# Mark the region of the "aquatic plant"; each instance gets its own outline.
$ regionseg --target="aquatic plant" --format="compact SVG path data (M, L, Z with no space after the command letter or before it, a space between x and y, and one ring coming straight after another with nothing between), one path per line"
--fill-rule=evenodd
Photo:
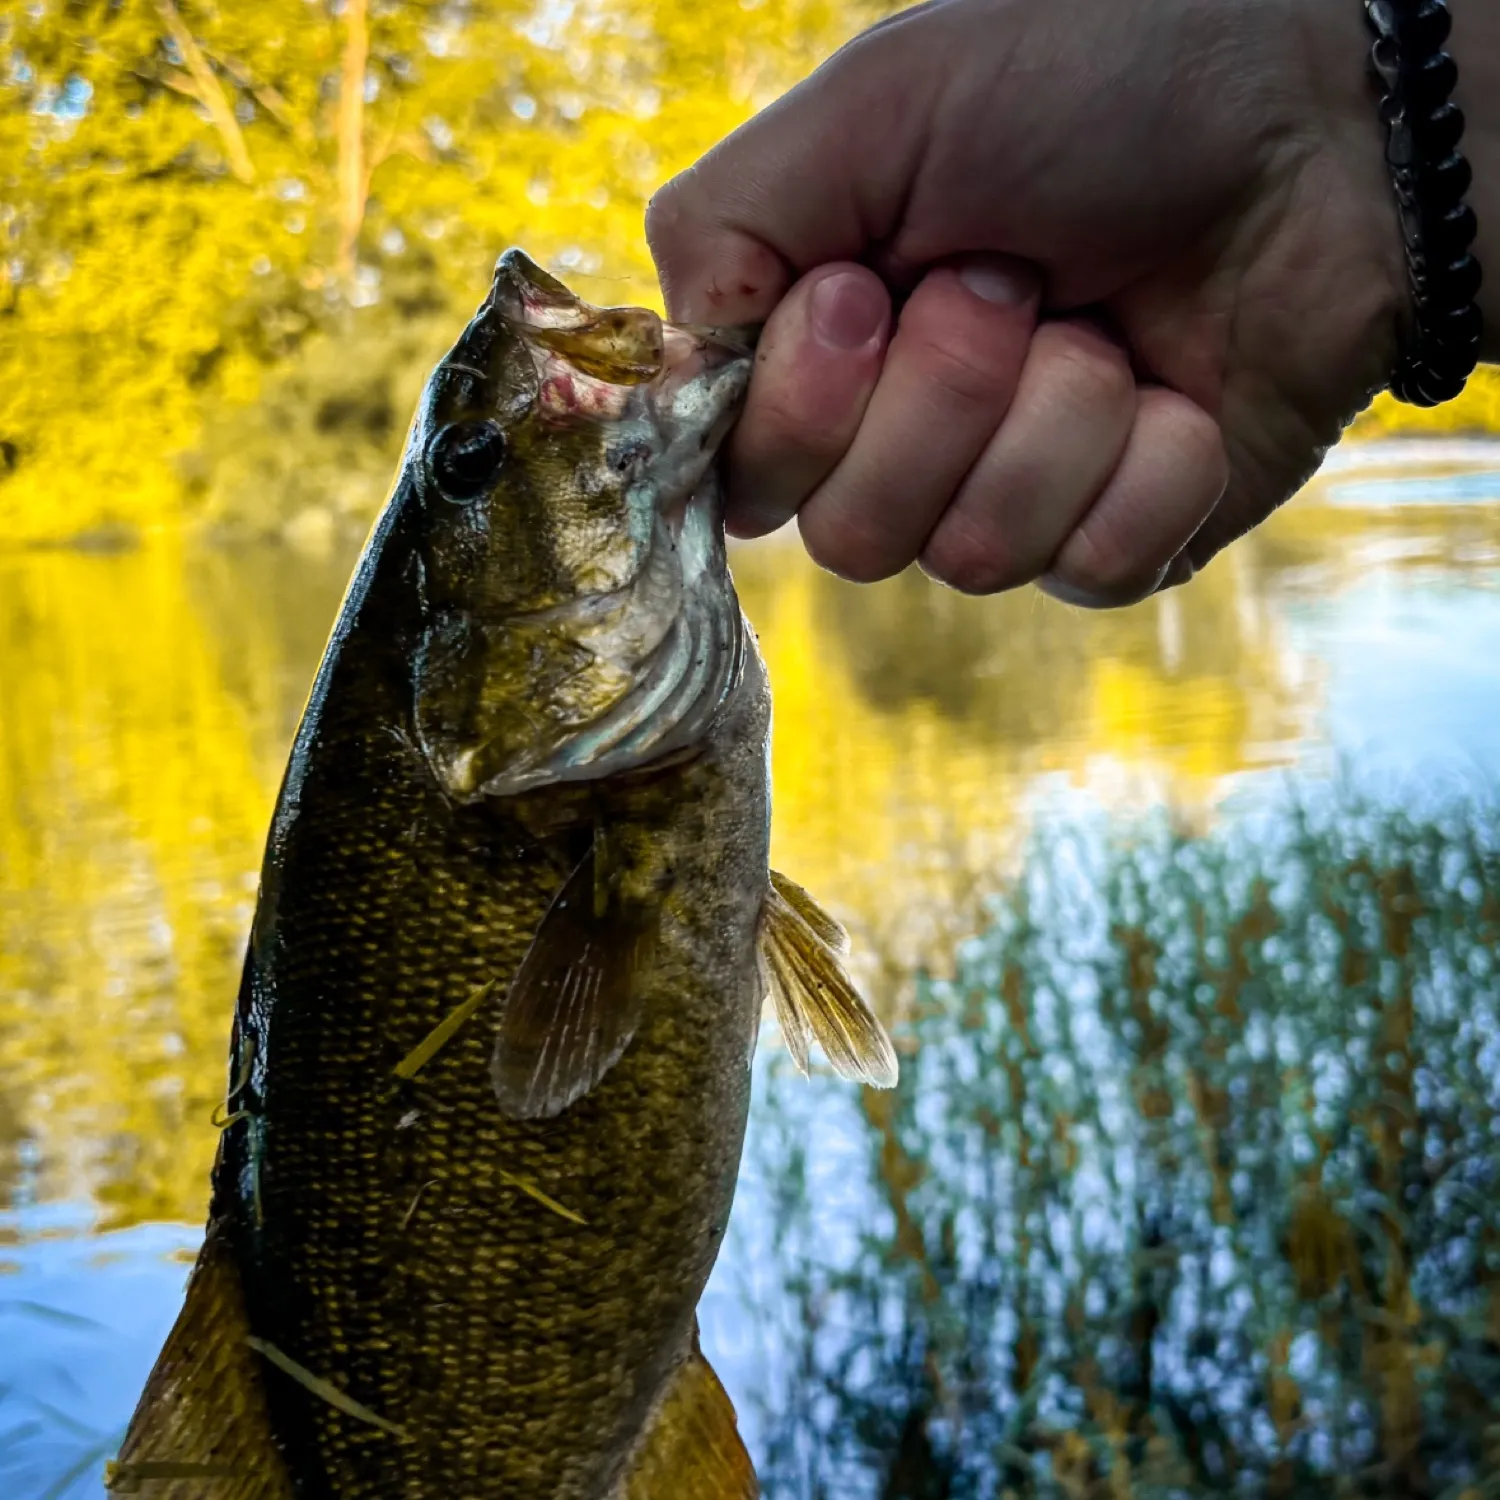
M762 1470L768 1497L1170 1497L1210 1494L1480 1497L1500 1479L1500 1015L1500 815L1489 801L1417 816L1347 795L1245 819L1210 837L1189 837L1164 816L1124 829L1101 822L1041 838L984 933L963 946L952 978L921 981L898 1094L863 1097L863 1120L829 1114L832 1098L773 1068L752 1131L745 1183L776 1223L760 1254L784 1257L779 1287L743 1287L767 1349ZM837 1187L815 1160L838 1157Z

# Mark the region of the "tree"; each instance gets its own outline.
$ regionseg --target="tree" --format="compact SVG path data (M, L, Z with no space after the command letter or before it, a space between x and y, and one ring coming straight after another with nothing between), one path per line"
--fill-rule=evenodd
M724 7L597 0L538 9L522 0L268 0L246 7L191 0L0 0L0 517L6 538L65 537L105 525L146 526L204 507L274 515L296 503L219 484L228 433L238 443L267 384L292 374L281 401L319 402L298 362L328 374L342 363L322 345L357 344L364 373L390 377L385 402L409 397L414 363L428 360L482 293L495 254L516 241L606 301L655 295L640 225L644 200L661 180L814 64L871 15L857 0L777 0ZM353 510L369 511L407 416L371 426L361 411L322 460L355 473ZM278 461L251 471L279 485L308 465L283 439ZM296 436L317 444L324 429L305 421ZM206 416L219 424L219 441L200 442Z

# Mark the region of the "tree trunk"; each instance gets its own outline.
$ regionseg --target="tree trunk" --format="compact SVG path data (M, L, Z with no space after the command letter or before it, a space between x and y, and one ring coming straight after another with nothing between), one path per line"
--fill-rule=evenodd
M206 109L221 140L230 169L240 182L249 183L254 180L255 172L241 129L219 80L172 0L157 0L157 7L179 52L192 84L192 93Z
M344 17L346 32L341 74L337 138L338 225L339 233L336 268L347 292L353 289L358 239L365 211L368 181L364 160L364 95L368 50L367 0L345 0Z

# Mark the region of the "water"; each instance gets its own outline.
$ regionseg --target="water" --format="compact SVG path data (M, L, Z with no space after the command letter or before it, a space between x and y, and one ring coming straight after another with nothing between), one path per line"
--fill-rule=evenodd
M1500 442L1344 449L1310 493L1184 591L1119 614L1085 615L1027 593L996 601L962 600L913 575L859 590L817 573L784 538L738 551L734 567L776 688L775 860L849 922L863 979L906 1047L908 1083L894 1100L787 1076L773 1033L765 1038L736 1220L702 1311L705 1346L727 1381L771 1495L1188 1494L1238 1481L1243 1492L1292 1494L1362 1470L1395 1493L1417 1470L1378 1467L1410 1427L1430 1493L1500 1472L1432 1368L1466 1369L1483 1392L1500 1320L1487 1301L1490 1221L1411 1248L1413 1301L1397 1312L1390 1250L1361 1250L1371 1299L1408 1332L1332 1331L1307 1311L1307 1266L1264 1237L1279 1223L1345 1254L1344 1156L1299 1164L1296 1119L1324 1111L1347 1146L1375 1105L1337 1079L1322 1101L1296 1084L1389 1023L1385 907L1371 905L1371 979L1350 973L1313 1006L1303 978L1268 980L1244 1031L1279 1017L1286 1054L1202 1056L1194 991L1109 969L1134 942L1162 954L1196 921L1231 932L1264 918L1255 965L1322 943L1319 911L1294 894L1326 880L1338 910L1363 911L1382 859L1421 869L1422 838L1380 821L1414 798L1437 818L1500 771ZM348 551L209 550L168 535L122 553L29 552L0 558L0 1493L98 1495L102 1468L173 1314L202 1219L229 1016L267 818L292 730L353 557ZM1447 832L1430 871L1481 891L1475 906L1419 892L1435 916L1395 965L1414 997L1402 1080L1453 1181L1484 1197L1488 1157L1465 1144L1495 1103L1467 1072L1464 1099L1428 1102L1417 1075L1457 1065L1432 974L1483 949L1486 864L1462 839L1489 826L1474 812ZM1177 1280L1158 1297L1152 1401L1125 1367L1143 1283L1085 1267L1101 1213L1138 1253L1146 1235L1174 1250ZM1228 1210L1157 1119L1202 1145L1212 1118L1225 1182L1251 1171L1256 1136L1274 1116L1280 1142L1259 1203ZM1324 842L1224 845L1296 797L1330 823ZM1110 854L1110 821L1170 804L1178 854ZM1034 835L1053 842L1029 866L1038 931L1028 948L996 905ZM1012 1055L1006 975L1021 976L1030 1024L1064 1026L1066 1042ZM1056 1262L1027 1282L1015 1232L1045 1219ZM1117 991L1168 1017L1156 1053L1142 1052L1141 1018L1099 1009ZM1073 1068L1117 1114L1085 1128ZM1385 811L1360 823L1335 789L1351 779ZM1195 1116L1251 1079L1275 1096ZM1479 1270L1432 1281L1462 1240ZM1488 1017L1494 983L1476 973L1468 1011ZM1194 1276L1233 1312L1205 1322ZM1259 860L1274 895L1261 907L1248 874ZM1456 1213L1448 1186L1422 1225ZM1490 1044L1473 1032L1464 1067ZM1198 1460L1179 1456L1196 1423ZM1091 923L1093 950L1070 944Z

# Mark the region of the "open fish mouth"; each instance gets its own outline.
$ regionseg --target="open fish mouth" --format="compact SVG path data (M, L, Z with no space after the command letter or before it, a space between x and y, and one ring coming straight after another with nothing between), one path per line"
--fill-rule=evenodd
M512 795L555 783L600 779L643 767L701 742L743 672L746 629L727 569L715 457L741 406L751 370L754 331L683 328L666 323L647 308L594 308L513 249L500 259L487 305L523 340L537 365L537 415L561 428L597 422L603 443L623 461L630 529L641 537L640 566L615 588L580 594L490 627L472 622L450 643L435 642L429 666L440 675L451 650L455 670L467 670L459 659L478 649L493 661L531 662L524 700L492 714L479 734L422 736L431 747L448 744L432 761L450 794L462 798Z
M648 308L598 307L584 301L515 248L500 257L486 304L525 342L537 364L539 412L561 423L583 419L635 427L634 417L644 416L651 433L636 446L663 515L677 528L699 482L710 470L719 447L737 415L747 384L759 327L720 329L667 323Z

